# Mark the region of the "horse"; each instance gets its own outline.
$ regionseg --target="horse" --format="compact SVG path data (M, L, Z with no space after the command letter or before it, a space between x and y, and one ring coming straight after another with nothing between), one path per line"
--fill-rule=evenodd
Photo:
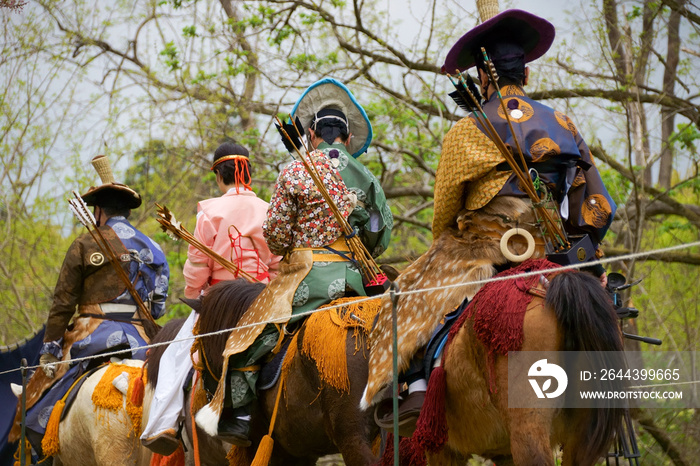
M368 329L347 328L341 332L345 340L340 349L344 354L332 354L347 362L348 387L339 388L330 383L319 369L318 361L307 355L304 344L311 336L307 319L291 342L283 372L287 375L282 377L269 389L260 391L254 408L250 434L251 446L246 448L236 447L240 464L250 464L261 441L268 431L276 404L278 410L272 435L274 442L270 465L315 465L320 457L340 452L346 465L355 466L374 464L378 459L372 450L371 440L378 434L378 428L374 425L371 413L360 411L359 403L367 376L368 363L361 339L367 337ZM224 328L233 328L263 287L259 284L252 284L242 280L217 283L210 288L200 310L198 333L204 334ZM216 335L201 338L200 357L205 360L205 368L217 379L221 376L223 365L222 353L226 342L227 335ZM276 403L280 383L284 383L283 398Z
M186 464L195 464L194 455L199 455L199 462L203 465L219 465L227 463L226 455L230 445L213 438L200 428L196 426L196 433L193 432L192 411L192 396L185 396L183 434L182 440L184 445ZM148 379L144 396L144 407L150 405L159 376L160 362L167 345L160 345L150 349L146 360ZM176 337L185 320L184 318L170 319L154 337L150 344L170 342ZM197 435L197 449L194 448L194 435ZM148 410L144 408L144 420L148 418Z
M484 336L493 330L494 314L481 313L518 285L511 280L486 284L474 298L475 307L465 311L462 318L451 330L442 360L442 372L435 382L431 376L426 401L444 389L444 418L438 429L431 423L433 432L418 432L429 423L431 414L424 408L418 421L418 427L410 441L420 444L419 450L425 449L429 464L452 465L463 464L474 454L505 464L554 466L553 449L561 444L563 453L562 464L588 466L605 456L622 419L622 408L594 409L508 408L508 354L502 345L498 348ZM544 285L530 282L526 291L534 295L524 311L521 351L598 351L619 352L623 350L622 336L609 296L598 279L584 272L566 271L554 275L548 283L545 295ZM438 406L432 414L442 409Z
M53 440L57 449L52 455L54 466L81 464L87 466L146 466L150 465L151 453L138 442L140 415L137 420L129 412L131 406L127 401L127 388L133 379L132 374L124 377L119 391L116 387L112 393L112 398L116 403L113 409L96 407L92 396L100 386L109 386L111 392L112 380L100 383L110 369L119 372L126 369L139 374L144 361L136 360L120 360L116 362L105 365L86 375L85 380L80 386L73 401L59 423ZM50 435L51 428L47 426L47 435ZM15 395L21 395L20 390ZM60 411L54 415L60 416Z

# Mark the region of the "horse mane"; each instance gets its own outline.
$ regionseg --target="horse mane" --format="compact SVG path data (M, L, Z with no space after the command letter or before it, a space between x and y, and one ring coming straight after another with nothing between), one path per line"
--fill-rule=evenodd
M263 283L251 283L243 279L227 281L222 281L210 287L202 298L197 334L204 334L234 328L242 316L265 287ZM226 332L201 338L200 346L214 376L218 377L223 368L223 359L222 355L228 336Z
M603 351L616 352L624 350L623 343L616 315L609 295L605 290L598 279L587 273L578 272L556 274L552 279L546 297L546 305L555 310L558 319L564 332L565 351ZM585 310L580 312L568 312L573 309Z
M159 364L164 352L169 345L162 345L154 347L148 349L146 361L147 367L148 384L153 388L156 386L159 373ZM177 318L169 321L154 337L150 342L150 344L169 342L173 340L177 335L186 318Z

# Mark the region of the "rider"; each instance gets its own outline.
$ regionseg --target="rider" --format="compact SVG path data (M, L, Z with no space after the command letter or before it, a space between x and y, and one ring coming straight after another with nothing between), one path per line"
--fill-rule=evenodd
M134 347L145 346L152 335L146 335L142 322L159 318L164 314L168 290L169 270L164 253L158 244L134 227L128 220L131 210L142 205L141 196L127 185L115 182L108 159L100 155L92 160L103 184L89 189L82 197L88 206L94 206L95 224L115 255L119 266L125 271L135 290L150 312L150 316L144 316L110 259L110 252L102 247L91 233L84 233L73 242L67 252L55 287L52 305L49 312L40 360L42 370L35 372L27 387L29 408L26 423L34 446L40 451L40 441L53 406L66 392L75 380L89 368L108 358L58 365L57 362L123 349L126 357L145 359L146 349L131 351ZM42 399L37 399L50 387L54 387ZM69 323L77 309L78 315Z
M298 117L306 130L307 138L313 148L324 153L338 170L345 184L356 196L358 202L347 220L360 238L362 242L374 258L378 257L388 248L393 224L393 217L380 181L357 159L366 152L372 139L372 127L364 110L347 87L333 78L325 78L310 86L299 99L292 111L292 118Z
M285 308L278 314L286 317L317 308L344 296L366 296L362 276L352 260L342 229L301 161L295 160L283 169L278 178L263 228L264 235L272 252L285 256L277 278L246 313L252 315L258 311L262 321L271 318L273 311L268 309L256 310L256 304L274 301L277 308ZM347 88L336 80L326 79L313 84L295 105L293 113L308 130L309 141L313 150L310 155L330 196L368 250L375 257L382 253L389 243L393 219L379 181L354 158L365 152L371 140L372 130L365 112ZM255 383L257 379L258 362L274 348L278 342L279 330L275 325L267 324L251 346L228 359L228 376L224 378L230 388L225 401L226 409L232 410L218 423L218 434L222 439L238 445L247 446L252 402L256 399ZM266 292L275 297L266 299Z
M199 241L263 283L267 283L277 275L277 268L281 257L271 253L263 237L262 227L269 204L257 197L251 186L251 166L248 149L234 142L225 142L215 150L211 169L216 175L216 183L223 196L198 202L197 220L194 235ZM190 356L192 340L185 339L191 335L198 314L193 310L172 343L166 348L159 365L159 382L156 386L150 409L148 422L141 436L142 444L155 452L166 456L172 454L178 446L177 427L183 417L184 393L182 388L192 366ZM231 280L239 278L191 244L183 271L185 279L185 298L195 299L204 294L209 286L223 280Z
M537 171L539 177L552 192L568 234L588 234L595 245L599 245L612 221L616 206L603 184L589 150L573 122L566 115L527 97L523 87L528 83L529 71L525 64L543 56L554 39L554 27L545 20L522 10L507 10L482 23L461 37L447 55L442 71L455 75L476 65L481 92L485 97L483 109L500 137L512 152L517 155L516 136L529 167ZM503 233L515 226L529 230L537 239L536 256L544 255L542 237L533 225L532 209L515 176L485 129L478 124L473 113L455 125L445 136L435 182L433 233L434 240L430 250L409 267L396 284L403 291L482 280L511 265L500 250L499 243ZM398 356L403 379L409 385L408 396L403 399L399 411L399 423L417 420L425 394L426 384L421 357L413 357L428 340L441 319L465 299L473 296L481 285L469 285L439 296L434 293L401 297L398 312L418 318L408 319L414 327L410 329L400 319L398 332L403 343ZM380 360L382 355L391 352L390 313L382 312L373 333L369 380L362 406L376 402L380 392L390 379L392 365ZM510 131L493 83L489 78L480 47L485 48L496 69L501 92L515 130L515 137ZM378 421L382 427L393 427L393 415L389 413ZM605 282L605 271L599 266L592 269Z

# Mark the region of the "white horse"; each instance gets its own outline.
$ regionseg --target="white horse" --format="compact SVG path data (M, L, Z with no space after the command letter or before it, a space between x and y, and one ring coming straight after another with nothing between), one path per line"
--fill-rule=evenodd
M90 466L148 466L151 458L151 451L142 446L139 438L141 428L135 433L131 418L127 412L127 393L129 382L128 374L124 373L115 379L113 384L122 395L122 403L121 408L114 410L97 407L93 404L92 395L109 366L105 366L89 375L80 388L70 408L58 427L59 452L54 457L54 466L71 466L75 465ZM117 363L141 369L144 363L139 360L122 360ZM150 399L146 395L143 401L144 419L147 415ZM19 396L22 388L13 384L13 392Z

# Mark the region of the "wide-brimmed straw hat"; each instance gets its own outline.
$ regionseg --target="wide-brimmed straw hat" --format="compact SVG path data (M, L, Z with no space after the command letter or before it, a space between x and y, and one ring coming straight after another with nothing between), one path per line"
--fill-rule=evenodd
M142 202L141 196L137 192L126 185L115 181L109 160L105 155L99 155L92 159L92 164L100 177L102 185L90 187L88 191L81 196L88 206L116 206L131 209L139 207Z
M365 111L345 85L333 78L325 78L309 86L296 103L291 113L292 118L299 118L308 135L308 130L317 112L325 108L331 108L339 110L347 117L349 132L353 135L348 146L348 150L355 159L367 151L373 135L372 127Z
M555 28L550 22L529 12L516 9L510 9L496 15L472 29L462 36L449 51L442 69L443 73L453 73L457 70L464 71L475 65L475 53L480 53L480 48L499 41L507 41L518 43L523 49L525 54L524 59L525 63L531 62L545 54L554 40Z

